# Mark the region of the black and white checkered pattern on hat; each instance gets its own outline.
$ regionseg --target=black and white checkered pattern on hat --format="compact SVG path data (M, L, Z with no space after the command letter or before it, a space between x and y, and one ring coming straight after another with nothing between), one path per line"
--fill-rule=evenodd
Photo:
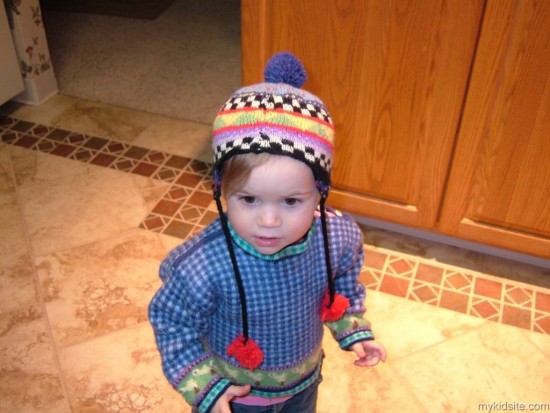
M327 123L332 124L332 120L327 110L321 103L312 101L306 101L293 94L278 95L274 95L267 93L247 93L245 94L232 96L224 105L221 110L221 112L247 108L269 109L267 110L278 109L282 109L289 112L299 113L305 116L319 119Z
M269 136L262 134L259 136L238 138L216 146L214 151L215 157L215 162L218 163L229 157L237 154L265 152L275 154L286 155L307 163L314 170L314 174L323 180L328 181L332 167L332 160L324 154L312 148L306 146L298 142L274 136Z

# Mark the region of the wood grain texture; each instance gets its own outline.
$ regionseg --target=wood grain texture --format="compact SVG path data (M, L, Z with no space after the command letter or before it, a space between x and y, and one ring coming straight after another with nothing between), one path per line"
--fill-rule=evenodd
M441 229L447 233L550 258L550 3L543 1L492 0L488 3L471 82L441 218Z
M336 128L336 153L333 185L337 190L330 201L334 205L359 214L427 228L435 226L460 116L484 4L483 0L463 2L458 0L400 1L262 0L243 0L243 76L244 84L260 81L263 66L270 55L279 50L289 50L301 58L310 76L304 87L319 96L330 109Z

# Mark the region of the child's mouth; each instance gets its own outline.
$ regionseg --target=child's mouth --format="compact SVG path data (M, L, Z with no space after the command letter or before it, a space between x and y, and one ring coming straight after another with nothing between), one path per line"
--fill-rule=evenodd
M257 245L265 248L266 247L275 247L279 244L280 240L280 238L270 237L256 237L256 241Z

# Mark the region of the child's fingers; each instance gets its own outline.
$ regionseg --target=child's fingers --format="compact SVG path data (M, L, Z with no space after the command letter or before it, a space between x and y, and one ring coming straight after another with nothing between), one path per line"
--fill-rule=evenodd
M381 361L385 362L387 358L387 353L385 349L385 348L382 347L380 350L380 357Z
M251 388L252 387L250 385L238 386L233 385L235 386L230 386L227 391L228 396L230 396L230 400L231 400L236 397L240 397L244 396L250 392Z

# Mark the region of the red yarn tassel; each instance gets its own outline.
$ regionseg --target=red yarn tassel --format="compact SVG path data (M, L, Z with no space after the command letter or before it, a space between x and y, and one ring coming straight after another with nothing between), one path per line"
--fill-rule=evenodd
M263 352L257 343L249 337L246 341L241 332L227 348L227 354L235 358L241 366L252 371L258 367L263 361Z
M331 322L336 321L343 317L347 309L350 305L349 299L344 296L340 294L335 294L333 303L329 307L330 301L330 294L327 292L323 299L321 313L321 317L322 321L327 322Z

